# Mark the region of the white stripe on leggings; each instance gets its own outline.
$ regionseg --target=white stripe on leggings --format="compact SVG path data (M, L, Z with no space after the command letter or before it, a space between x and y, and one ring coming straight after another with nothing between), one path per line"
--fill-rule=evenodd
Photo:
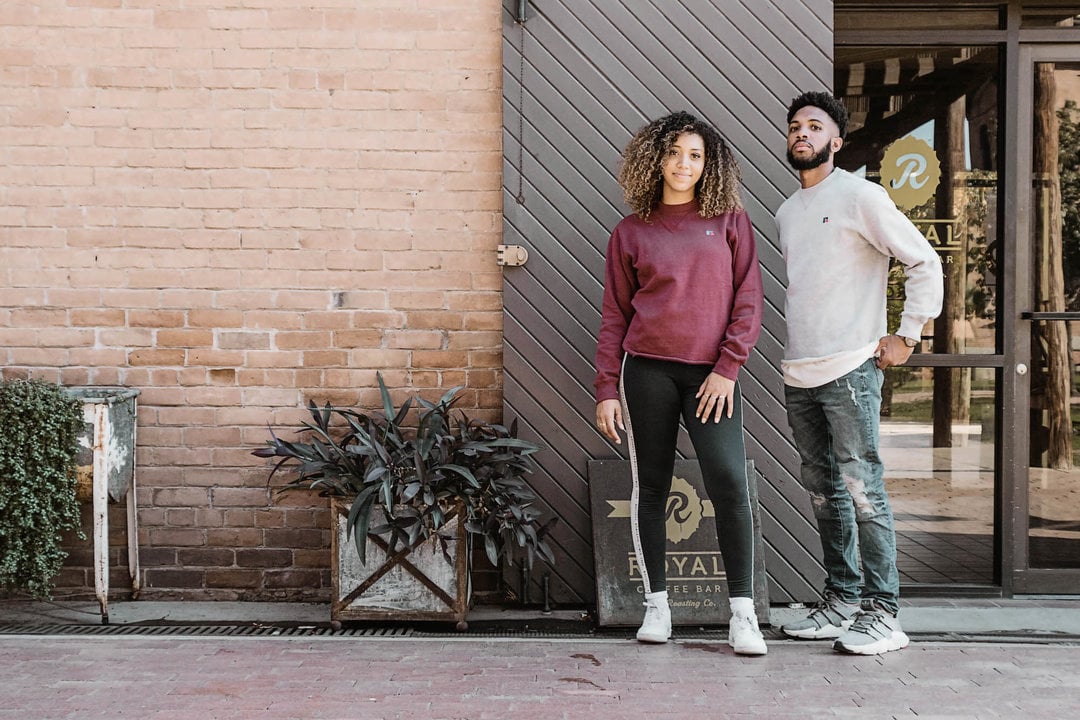
M645 595L652 592L650 581L643 554L638 516L639 504L639 474L634 439L633 428L626 400L624 380L625 374L626 356L624 355L620 376L619 387L620 401L622 406L628 443L628 449L632 478L632 489L630 515L632 540L639 570L643 583L643 588Z

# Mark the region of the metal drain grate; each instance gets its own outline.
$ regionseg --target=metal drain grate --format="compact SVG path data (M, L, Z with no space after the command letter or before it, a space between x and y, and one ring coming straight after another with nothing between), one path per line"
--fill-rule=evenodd
M617 640L629 640L634 638L634 628L600 628L579 624L567 627L532 628L524 626L515 627L502 625L486 627L478 623L463 632L433 624L429 626L345 626L337 630L327 625L276 626L272 625L186 625L100 625L78 624L40 624L0 625L0 635L150 636L221 637L294 637L298 638L341 637L416 638L439 639L567 639L571 638ZM727 629L679 627L673 640L694 640L727 642ZM765 629L765 635L768 640L780 639L779 634Z
M395 626L332 628L328 625L98 625L62 624L22 624L18 625L0 625L0 635L61 636L228 637L337 638L378 638L475 640L484 639L517 639L556 640L562 639L633 640L634 628L584 628L580 627L535 629L524 627L473 627L464 632L433 627ZM971 633L938 632L934 633L909 633L914 642L966 642L1011 644L1015 643L1080 646L1080 636L1063 633ZM699 628L679 627L672 638L674 642L699 641L727 643L726 628ZM762 628L767 642L801 643L783 636L777 628Z
M269 637L273 636L288 637L407 637L414 634L412 628L404 627L382 628L344 628L337 630L324 626L215 625L89 625L55 624L47 625L0 625L0 635L68 635L91 636L198 636Z
M633 638L633 628L595 628L578 626L568 628L486 627L475 625L467 631L460 632L450 628L444 629L435 624L421 627L409 626L345 626L337 630L327 625L277 626L273 625L101 625L78 624L23 624L19 625L0 625L0 635L132 636L201 637L271 637L322 638L341 637L460 639L498 638L509 639L558 639L573 638L628 639ZM678 639L726 640L726 631L680 629Z

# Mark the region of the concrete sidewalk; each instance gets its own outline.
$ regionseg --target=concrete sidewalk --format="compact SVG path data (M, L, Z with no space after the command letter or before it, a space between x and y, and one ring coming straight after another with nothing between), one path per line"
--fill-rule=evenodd
M940 640L1006 637L1031 641L1080 640L1080 599L1073 597L1029 597L1021 599L906 599L902 601L901 620L905 631L912 635ZM292 625L317 626L329 623L329 606L321 603L292 603L117 601L109 604L110 625ZM565 633L588 633L594 628L591 619L580 610L558 609L546 615L535 609L475 606L468 617L472 629L556 628ZM0 626L55 625L100 625L100 612L96 602L26 602L0 601ZM774 605L769 614L774 630L784 623L805 615L808 609ZM775 631L769 635L780 638Z
M622 720L692 718L936 718L967 719L1076 717L1080 712L1080 600L1060 598L1027 598L1020 600L905 600L901 618L913 641L908 649L870 658L833 653L830 641L797 641L781 638L776 625L806 612L804 608L772 607L768 656L752 658L733 655L722 628L677 628L672 642L657 647L635 643L632 628L597 630L581 611L559 610L545 617L538 610L478 607L470 615L471 630L400 634L305 633L305 628L329 630L329 612L325 604L139 601L110 603L111 626L101 629L97 603L0 603L0 652L6 671L0 674L0 720L73 720L124 717L214 720L346 720ZM227 632L218 636L200 634L208 625ZM530 632L539 627L556 629L548 634Z
M657 720L697 718L764 718L775 720L818 718L934 718L967 719L1076 717L1080 710L1080 646L1061 644L915 642L905 650L871 658L833 653L828 642L772 641L767 657L736 657L724 642L678 641L656 647L628 640L572 637L557 639L479 638L466 633L451 639L356 637L296 638L279 637L1 636L0 720L75 720L134 716L144 720L187 718L203 720L358 720Z

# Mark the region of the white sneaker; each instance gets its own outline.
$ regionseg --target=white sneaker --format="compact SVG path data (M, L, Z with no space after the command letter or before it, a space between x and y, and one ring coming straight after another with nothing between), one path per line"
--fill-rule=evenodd
M838 638L850 627L860 607L858 603L846 603L830 590L826 590L822 598L805 618L782 626L781 631L786 635L793 638L806 639Z
M733 649L736 654L758 656L767 654L767 647L759 627L753 605L753 600L749 598L731 598L731 618L729 622L729 636L728 643Z
M864 599L853 623L834 643L834 649L839 652L864 655L876 655L902 649L909 645L909 637L902 631L898 618L873 599Z
M666 643L671 635L671 617L669 605L666 597L647 599L644 605L646 609L644 620L636 635L637 641L647 643Z

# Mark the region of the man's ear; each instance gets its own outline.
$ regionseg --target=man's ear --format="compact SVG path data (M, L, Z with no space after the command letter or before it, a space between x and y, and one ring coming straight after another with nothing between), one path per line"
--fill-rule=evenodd
M832 148L832 152L834 153L840 150L844 142L843 138L837 136L831 139L830 143Z

